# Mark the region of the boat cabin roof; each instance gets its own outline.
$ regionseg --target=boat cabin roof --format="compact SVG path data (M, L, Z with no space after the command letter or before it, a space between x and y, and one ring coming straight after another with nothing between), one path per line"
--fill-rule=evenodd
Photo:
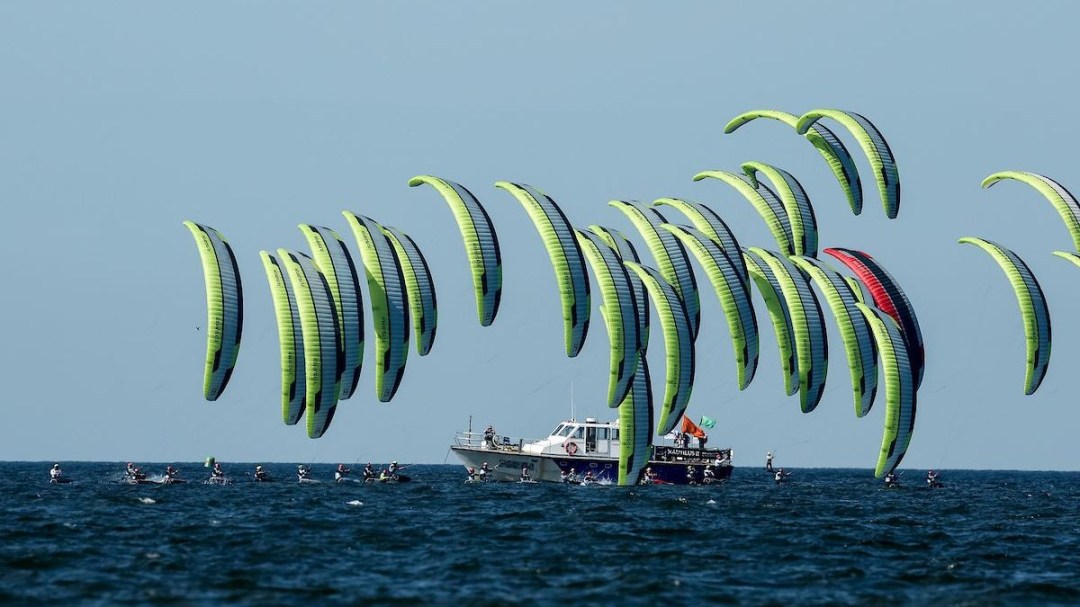
M571 420L564 420L559 423L549 436L553 438L557 437L562 438L570 437L578 428L591 428L618 429L618 421L604 422L599 422L594 418L587 418L583 421Z

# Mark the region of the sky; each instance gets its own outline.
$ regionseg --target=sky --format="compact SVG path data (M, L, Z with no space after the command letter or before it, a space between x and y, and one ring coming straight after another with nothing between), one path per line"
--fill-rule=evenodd
M491 425L509 437L540 438L568 416L616 419L606 405L609 341L597 311L582 354L565 357L559 297L547 254L523 208L494 184L498 179L529 183L555 198L575 225L603 224L638 236L609 200L678 197L704 202L722 214L744 245L770 246L770 236L751 206L717 181L691 182L693 174L756 160L781 166L801 179L815 206L822 244L871 252L901 283L917 311L926 342L927 366L913 440L901 468L1080 469L1079 410L1072 370L1080 366L1079 270L1050 253L1073 245L1050 203L1019 182L980 190L983 177L1006 168L1039 172L1079 190L1074 31L1080 5L1066 2L903 3L824 2L808 12L788 3L502 2L265 3L8 3L0 5L0 207L5 218L0 376L3 380L0 460L278 461L450 463L454 432ZM376 402L370 340L358 394L339 405L332 427L318 441L281 422L279 352L272 302L257 252L281 247L306 250L297 223L329 225L354 245L341 213L347 209L403 229L417 241L430 262L438 291L439 327L432 354L421 358L412 349L400 391L391 403ZM780 465L873 468L882 439L883 397L864 419L855 418L844 350L829 314L830 371L823 403L810 415L783 393L776 343L760 300L761 360L755 381L740 393L726 323L711 289L704 288L696 383L687 414L716 418L709 446L734 448L736 465L759 465L771 449ZM724 136L723 124L742 111L766 108L798 113L823 106L858 111L880 127L896 155L904 194L898 219L886 220L863 155L841 128L867 183L863 215L852 215L832 174L812 146L779 122L761 121ZM243 342L232 382L216 403L202 399L206 307L201 266L185 218L215 226L237 252L246 297ZM424 172L452 179L472 189L488 209L502 243L504 290L499 316L490 328L477 324L469 266L451 211L432 188L407 188L408 178ZM1048 296L1055 342L1047 376L1036 395L1024 397L1024 337L1016 300L1003 274L988 256L955 240L969 234L1009 246L1030 264ZM663 339L654 331L650 354L658 373Z

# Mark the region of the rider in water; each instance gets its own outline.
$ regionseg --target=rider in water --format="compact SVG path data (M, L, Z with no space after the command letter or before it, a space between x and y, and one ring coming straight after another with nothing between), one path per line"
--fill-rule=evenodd
M593 475L591 470L588 470L585 475L582 481L582 484L590 484L594 482L595 478Z
M399 467L397 461L392 461L388 468L388 472L391 478L397 478L398 474Z
M715 479L715 475L713 465L709 465L704 468L703 475L703 483L712 483Z
M779 484L785 481L786 477L790 475L790 473L785 472L783 468L779 468L781 469L777 470L774 476L774 481Z
M126 470L126 475L129 480L142 480L145 478L145 474L141 470L141 469L135 466L133 462L128 462Z
M309 479L310 472L309 468L302 464L298 466L297 471L298 481L303 481Z
M941 486L941 483L937 479L939 474L934 470L929 470L928 472L926 482L930 488Z
M521 470L520 481L523 482L528 482L532 480L527 466L523 466Z
M894 472L890 472L885 475L884 482L887 487L895 487L899 485L898 478Z
M642 481L643 484L651 483L656 480L657 476L652 470L650 466L645 469L643 474Z
M269 480L269 476L267 472L263 469L262 465L257 465L254 474L254 480L258 482L263 482Z
M688 465L686 472L687 484L696 484L696 471L692 465Z
M365 481L373 480L375 477L375 473L371 466L371 463L368 463L362 472L363 477Z
M50 471L50 480L54 481L58 481L63 475L59 462L54 464Z
M335 482L341 482L348 479L345 478L351 471L352 469L346 468L344 464L339 464L335 473Z
M773 465L773 455L771 451L768 451L766 457L766 462L765 467L766 471L770 472L774 472Z
M480 479L486 481L488 477L488 474L491 470L488 465L487 462L483 462L481 468L479 469L479 473Z
M566 483L564 482L569 482L569 475L567 471L565 470L561 470L560 475L560 481Z
M165 472L165 476L164 483L170 483L174 482L179 479L177 478L178 470L174 467L172 465L168 465Z
M211 474L211 480L216 480L223 481L225 478L225 474L219 462L215 462Z

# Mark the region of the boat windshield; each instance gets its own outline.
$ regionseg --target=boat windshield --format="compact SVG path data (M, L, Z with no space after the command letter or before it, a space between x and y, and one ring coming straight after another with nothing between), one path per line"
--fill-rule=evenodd
M550 435L552 436L556 436L560 435L560 431L564 428L564 424L560 423L551 433Z
M566 436L570 434L570 433L574 428L574 426L569 425L565 425L559 433L559 436L565 437Z

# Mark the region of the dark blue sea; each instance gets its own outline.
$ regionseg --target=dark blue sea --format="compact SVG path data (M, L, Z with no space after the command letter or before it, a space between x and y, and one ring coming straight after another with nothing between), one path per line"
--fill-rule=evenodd
M0 475L0 605L34 604L455 605L932 604L1080 604L1080 473L944 471L942 489L926 489L921 470L902 475L903 489L886 489L865 470L798 469L787 484L777 487L761 469L737 468L728 484L709 487L638 487L501 484L466 484L461 466L410 466L411 482L396 484L332 484L333 465L314 465L318 485L297 485L292 465L268 466L281 482L270 484L243 482L254 465L224 465L234 485L121 485L121 464L69 463L64 468L73 485L48 485L48 463L2 463ZM200 463L179 466L184 478L202 481L207 472ZM165 465L142 464L153 476Z

